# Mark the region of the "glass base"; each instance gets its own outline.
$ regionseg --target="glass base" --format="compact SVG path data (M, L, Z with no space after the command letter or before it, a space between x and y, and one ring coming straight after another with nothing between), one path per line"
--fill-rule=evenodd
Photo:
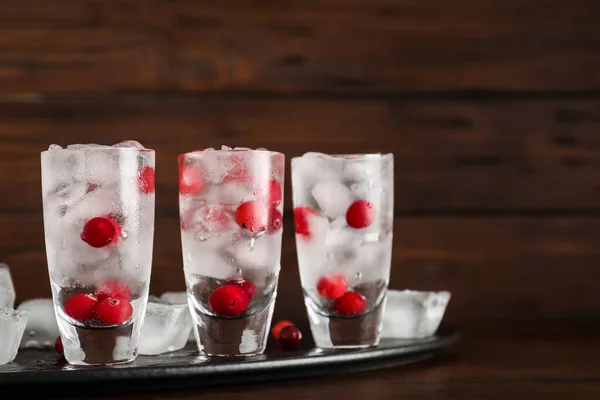
M68 363L74 365L81 365L88 366L121 364L134 361L137 357L137 339L133 338L134 327L133 323L116 328L106 329L91 329L74 326L65 321L60 321L61 335L64 351L65 358Z
M190 307L195 321L194 331L199 351L206 356L223 357L246 357L260 355L265 351L275 303L276 294L273 294L270 304L259 312L247 318L225 318L212 316L198 312Z
M383 314L385 307L386 299L384 298L380 303L367 314L351 317L326 316L319 313L312 307L312 302L308 299L305 301L312 334L316 347L323 349L350 349L374 347L379 344L383 320Z

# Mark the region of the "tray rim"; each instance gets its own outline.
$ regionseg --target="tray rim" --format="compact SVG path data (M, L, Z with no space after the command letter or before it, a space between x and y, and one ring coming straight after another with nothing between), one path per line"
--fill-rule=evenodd
M372 370L418 362L432 357L437 350L451 345L460 340L461 334L458 329L448 326L440 326L435 336L421 341L399 345L386 345L384 338L379 346L365 349L323 350L316 349L300 350L280 358L269 359L269 354L242 359L220 359L213 364L200 354L194 358L198 363L183 363L179 365L150 365L134 366L127 364L108 366L76 367L67 370L29 371L12 371L2 372L0 366L0 388L29 385L36 387L66 383L83 384L88 382L101 383L118 382L120 383L148 381L165 381L182 382L191 378L215 378L219 380L236 377L238 383L276 380L271 376L320 376L336 373L336 366L347 366L342 370L350 372ZM207 383L207 379L198 379L197 384L187 386L208 386L219 385L218 381Z

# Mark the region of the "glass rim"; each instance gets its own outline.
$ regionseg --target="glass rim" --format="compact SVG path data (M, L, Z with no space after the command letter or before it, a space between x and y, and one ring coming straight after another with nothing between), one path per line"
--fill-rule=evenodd
M271 150L263 149L250 149L238 150L230 149L232 150L213 149L215 150L192 151L181 153L180 152L179 157L185 157L189 156L196 157L205 155L210 154L226 154L230 153L231 155L236 154L242 154L247 152L252 153L268 154L273 156L278 155L286 156L285 154L280 152Z
M332 154L316 152L308 152L299 156L293 157L292 156L292 160L307 158L311 157L315 157L328 160L355 161L376 159L381 158L393 158L394 154L390 152L386 153L342 153Z
M65 148L57 149L48 149L40 152L41 155L47 154L65 152L75 153L84 152L101 152L99 151L108 152L140 152L155 153L155 149L146 148L124 147L82 147L84 148L70 149Z

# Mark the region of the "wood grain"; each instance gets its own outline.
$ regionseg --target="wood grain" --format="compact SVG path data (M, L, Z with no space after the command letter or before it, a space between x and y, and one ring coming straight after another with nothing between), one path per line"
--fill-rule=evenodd
M452 297L448 311L448 318L476 315L497 316L509 315L516 317L589 315L600 312L600 301L595 294L600 273L596 263L600 256L600 219L596 218L479 218L396 218L394 229L393 267L390 285L391 289L450 290ZM12 267L19 301L36 296L48 297L50 293L45 258L42 221L33 220L0 220L0 236L4 238L0 246L1 258ZM178 218L158 217L156 223L154 257L151 292L158 295L165 291L184 290ZM306 320L299 281L292 224L288 217L284 229L282 267L278 304L275 316L302 320Z
M136 139L157 151L157 214L177 214L177 154L197 148L223 145L262 147L286 153L285 208L291 209L290 159L309 151L337 153L376 152L392 152L395 157L395 206L398 213L531 211L536 212L574 210L598 211L600 204L600 135L600 102L595 100L542 100L452 101L375 99L355 101L337 100L273 100L133 95L131 96L6 98L0 104L0 131L3 142L0 148L0 211L4 214L39 214L41 210L40 153L51 143L65 144L86 142L113 143L127 139Z
M499 91L596 91L600 85L598 48L600 7L595 0L574 0L567 7L559 0L547 0L542 7L537 2L514 0L486 1L465 0L447 1L331 0L255 1L239 0L198 2L194 0L167 1L81 0L29 0L22 2L2 0L0 4L0 92L30 92L183 91L220 91L360 93L372 92L484 90Z
M269 148L286 154L285 219L281 278L274 319L291 319L308 332L298 273L291 217L290 159L310 150L330 153L391 152L395 154L395 211L392 289L449 290L453 294L444 320L464 332L464 341L425 364L351 375L178 393L152 393L128 396L129 400L156 399L271 398L416 399L599 399L598 363L600 244L600 4L597 0L547 1L499 0L369 0L143 0L0 0L0 260L11 265L19 302L30 297L50 297L41 215L40 153L52 143L113 142L134 138L157 151L157 199L152 294L184 289L177 205L177 154L197 148L224 145Z

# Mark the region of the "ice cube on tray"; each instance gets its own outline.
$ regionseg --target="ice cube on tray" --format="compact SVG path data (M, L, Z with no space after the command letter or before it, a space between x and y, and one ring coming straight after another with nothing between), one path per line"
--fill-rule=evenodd
M0 309L14 309L15 291L14 286L9 268L6 263L0 263Z
M35 298L22 301L17 308L18 311L24 311L28 313L28 318L25 330L19 348L53 348L59 332L52 298Z
M3 365L12 362L15 358L18 352L20 343L25 329L28 317L28 313L25 311L19 311L11 309L0 309L0 365Z
M386 307L384 315L381 337L384 338L407 339L420 339L433 336L436 332L442 320L449 301L451 296L450 292L446 291L427 291L405 290L388 290Z
M187 295L187 291L168 291L161 294L159 298L163 304L178 305L188 305ZM187 342L195 342L195 337L193 329L191 329ZM193 326L193 320L190 319L190 326L194 327Z
M140 355L155 355L174 351L183 348L187 343L192 325L191 315L186 304L166 304L155 302L148 302L144 322L140 336L140 341L138 349Z
M169 304L173 305L180 304L187 304L187 291L168 291L161 294L160 299L164 304Z

